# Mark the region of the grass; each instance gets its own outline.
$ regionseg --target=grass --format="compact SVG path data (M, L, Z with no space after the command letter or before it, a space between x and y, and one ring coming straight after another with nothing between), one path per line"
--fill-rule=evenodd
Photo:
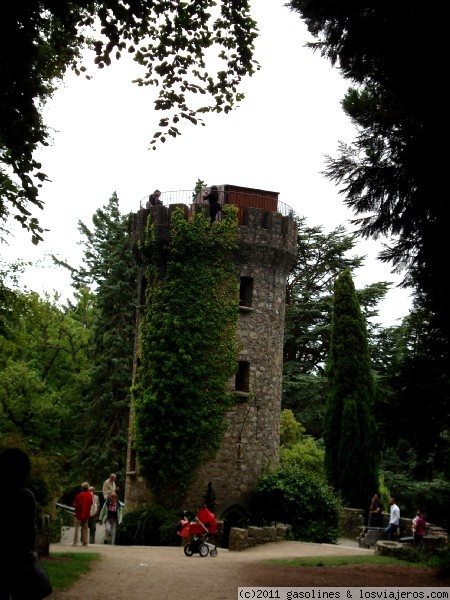
M392 564L399 565L418 566L417 563L413 564L405 560L402 560L387 556L377 555L360 555L356 556L313 557L309 557L290 559L272 559L263 561L265 564L278 565L297 567L307 566L311 567L328 566L344 566L365 564L374 565L387 565Z
M76 553L64 552L62 553L51 553L48 558L41 557L40 560L44 569L49 577L54 590L62 590L70 587L84 574L90 571L92 562L101 559L101 553Z

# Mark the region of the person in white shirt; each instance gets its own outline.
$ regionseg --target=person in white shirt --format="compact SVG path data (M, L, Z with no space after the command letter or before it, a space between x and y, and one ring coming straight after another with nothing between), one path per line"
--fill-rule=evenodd
M385 530L385 535L386 533L387 540L391 540L393 535L396 533L400 523L400 510L396 502L395 497L391 496L389 501L390 507L390 516L389 523Z

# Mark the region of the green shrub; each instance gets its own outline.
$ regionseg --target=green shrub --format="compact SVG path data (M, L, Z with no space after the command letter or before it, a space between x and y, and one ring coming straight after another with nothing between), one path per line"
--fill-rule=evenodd
M425 561L427 565L438 570L439 574L446 577L450 575L450 550L449 546L448 539L443 539L441 546L436 549L435 548L431 554L427 555Z
M420 481L412 480L410 476L385 470L383 473L385 482L391 493L395 496L401 511L401 516L407 518L413 518L416 514L417 508L420 507L424 509L427 521L448 530L450 529L450 482L436 478L431 481Z
M280 448L280 463L284 468L299 467L302 471L310 473L312 476L316 475L325 479L324 455L324 451L318 448L314 439L310 437L302 437L302 439L294 445L288 448L284 447Z
M277 522L292 525L293 539L321 543L336 543L339 537L340 527L343 512L341 502L332 489L321 477L306 472L297 467L281 467L275 471L262 477L259 481L253 495L251 505L252 519L255 525L262 525L267 522Z
M166 509L156 504L151 504L139 509L125 513L122 523L117 531L116 544L130 546L134 545L151 546L175 546L180 545L180 538L176 534L175 527L181 516L173 512Z

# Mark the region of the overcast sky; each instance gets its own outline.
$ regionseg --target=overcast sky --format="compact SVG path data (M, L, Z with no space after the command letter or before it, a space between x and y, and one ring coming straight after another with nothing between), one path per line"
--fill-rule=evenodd
M78 219L89 225L96 209L106 204L114 191L118 194L122 214L138 210L140 200L157 188L163 191L193 189L199 177L208 184L230 184L279 192L279 200L293 208L296 214L306 217L308 226L323 226L327 232L342 224L352 231L349 221L353 216L344 205L335 185L319 174L325 168L324 155L336 156L338 141L351 142L355 136L355 129L342 111L340 103L349 85L327 61L304 46L311 39L298 15L284 6L284 0L253 0L253 13L261 33L256 42L256 57L262 69L245 82L242 89L246 96L239 108L229 115L206 115L204 127L185 124L181 136L158 145L156 152L148 148L162 114L153 110L154 89L138 87L130 81L140 74L139 67L127 58L101 71L92 66L92 81L70 74L44 110L44 120L53 130L53 144L38 155L51 181L43 189L44 210L34 212L47 231L44 242L35 247L22 232L17 233L9 248L1 247L2 257L8 261L18 258L32 260L35 266L27 272L24 284L35 291L59 291L64 299L71 294L69 277L59 269L51 268L45 256L52 253L73 264L78 264L81 254ZM377 281L399 282L399 277L391 274L389 266L381 264L375 257L381 246L379 242L360 242L356 252L369 256L364 267L356 273L355 284L359 287ZM399 324L398 319L406 315L410 305L408 292L394 288L380 307L380 320L385 326Z

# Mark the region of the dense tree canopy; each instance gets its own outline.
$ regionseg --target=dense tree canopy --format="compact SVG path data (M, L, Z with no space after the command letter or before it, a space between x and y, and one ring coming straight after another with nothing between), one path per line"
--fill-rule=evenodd
M70 457L74 423L80 406L79 401L87 376L87 349L90 339L90 328L92 305L89 298L80 294L77 308L61 309L54 300L47 297L43 299L33 292L25 293L11 289L7 297L2 300L2 307L7 308L10 316L3 332L0 336L0 431L2 436L11 435L26 441L30 449L38 449L43 453Z
M253 45L256 34L256 24L249 15L248 0L188 0L177 2L169 0L106 0L100 3L89 0L35 0L31 2L15 2L4 11L0 20L0 223L5 222L10 214L31 231L34 244L42 239L43 230L29 211L33 206L44 207L38 195L40 185L47 177L34 157L37 149L50 143L49 132L42 119L42 108L67 70L73 68L78 74L87 70L81 63L82 52L87 48L94 50L97 67L108 66L124 52L131 53L143 69L143 76L136 81L140 85L160 85L154 108L168 114L159 123L161 130L154 135L153 144L156 139L165 140L165 134L177 137L180 118L196 123L202 113L229 111L242 96L237 89L242 78L253 73L257 66L253 58ZM209 98L203 102L198 100L202 94Z
M376 414L382 434L381 444L395 452L407 447L409 455L410 471L411 476L419 480L430 480L434 477L445 475L449 479L449 444L450 422L446 381L442 374L447 367L442 362L445 356L441 351L442 341L437 331L433 329L428 312L416 301L413 311L404 319L400 327L385 330L383 337L383 347L384 365L379 371L390 393L379 395ZM419 418L417 412L408 410L408 406L418 406L419 414L427 418Z
M442 284L442 251L447 232L446 203L449 193L447 170L447 153L442 150L441 140L448 140L449 126L445 96L436 90L435 73L445 71L449 55L445 19L441 18L425 4L416 0L399 0L394 3L383 0L367 0L360 2L325 0L291 0L289 4L306 22L308 29L317 40L309 44L339 68L342 74L354 84L343 99L343 107L360 132L352 146L340 145L340 157L328 160L326 175L331 179L343 184L344 201L357 214L362 235L376 238L382 234L393 238L380 256L400 269L406 267L406 282L415 286L422 292L435 325L448 341L449 325L446 293Z
M351 254L355 247L357 237L348 233L342 225L326 234L320 226L308 226L305 218L297 218L298 231L297 238L297 258L288 275L285 326L283 396L283 408L291 409L310 435L320 439L322 434L327 382L324 374L326 361L329 354L330 344L334 281L343 268L349 268L352 273L357 269L364 267L364 257ZM377 315L377 307L389 288L389 282L376 282L356 291L368 329L372 358L378 362L383 361L379 350L378 328L371 318Z
M95 310L91 324L91 337L88 351L89 367L78 412L78 417L73 433L76 444L73 472L82 479L99 482L99 466L106 474L114 470L123 482L128 438L128 427L135 332L135 323L137 296L137 266L129 245L128 226L128 216L120 214L117 194L113 193L107 204L95 212L92 218L93 227L79 221L79 225L84 251L83 264L79 269L72 269L73 286L77 289L93 288Z

